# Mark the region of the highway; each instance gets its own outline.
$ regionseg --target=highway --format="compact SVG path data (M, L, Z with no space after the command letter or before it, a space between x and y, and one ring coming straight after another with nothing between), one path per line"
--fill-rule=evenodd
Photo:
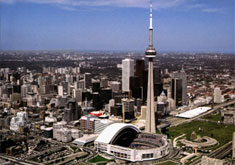
M227 156L227 155L231 153L232 149L232 141L224 145L223 146L216 150L211 153L210 153L209 157L218 159L222 159Z
M219 148L210 153L210 154L207 156L211 158L222 159L228 155L232 150L232 141L228 142L230 143L227 143ZM192 165L201 165L201 159L198 160L192 163Z
M64 159L65 160L56 164L58 165L62 165L67 163L77 158L81 158L89 154L85 152L79 152L77 153L71 154L63 157ZM49 164L50 164L54 162L54 160L47 162L44 163Z
M81 162L86 162L93 157L94 157L98 154L96 152L91 149L87 147L83 147L85 146L81 147L84 149L82 150L86 152L90 154L84 158L78 161Z
M25 165L41 165L39 163L31 162L23 160L20 160L14 157L6 155L1 154L0 157L1 158L5 160L8 160L16 164Z

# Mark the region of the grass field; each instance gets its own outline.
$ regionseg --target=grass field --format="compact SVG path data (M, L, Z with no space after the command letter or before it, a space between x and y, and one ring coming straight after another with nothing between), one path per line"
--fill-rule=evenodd
M209 114L203 117L203 119L205 119L215 121L221 121L222 119L221 114L219 113L215 114Z
M232 133L235 132L235 126L230 125L218 124L213 122L199 121L191 121L193 122L183 124L178 126L169 128L168 132L167 132L172 139L182 134L186 134L187 139L191 139L190 138L192 131L194 131L198 134L196 135L204 136L208 136L214 138L220 143L218 146L218 147L232 140Z
M105 157L103 157L99 155L97 155L97 156L89 160L88 162L93 163L104 162L104 161L108 162L110 160L103 158Z

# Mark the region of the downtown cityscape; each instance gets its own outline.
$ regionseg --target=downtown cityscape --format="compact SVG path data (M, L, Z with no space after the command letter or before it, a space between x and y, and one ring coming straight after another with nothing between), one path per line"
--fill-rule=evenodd
M46 1L22 0L22 2L4 0L0 0L0 36L0 165L53 165L114 164L195 165L235 165L235 55L234 32L234 0L228 0L223 3L219 0L214 0L215 4L225 8L205 8L211 4L199 0L191 1L188 5L185 1L163 0L147 0L142 2L127 0L125 2L108 0L107 2L94 0L87 2L82 0ZM77 17L87 23L77 40L68 34L73 31L66 22L52 30L42 41L43 31L50 31L50 23L38 26L40 35L35 33L32 40L28 40L33 33L29 26L19 24L17 20L11 22L8 18L17 18L12 13L18 11L20 21L32 16L36 13L45 20L53 16L43 17L50 10L60 10L64 12L81 13ZM173 23L162 20L159 15L170 10L180 14L168 16L181 21L182 13L190 9L199 11L216 16L207 20L198 14L198 19L205 19L203 24L218 24L218 29L213 27L202 35L199 30L189 35L189 31L183 28L177 32L176 39L165 40L163 35L167 30L158 31L158 26L162 27L161 22L166 26ZM130 19L125 23L121 21L117 24L111 25L114 19L106 25L95 24L89 25L90 12L98 14L91 16L98 18L105 13L124 14L128 15L135 12L136 18L132 23L139 20L144 26L122 31L123 26L127 29L131 27L132 16L117 19ZM226 19L221 16L227 17L233 14L232 25L230 20L228 29L224 28L220 21ZM100 35L100 28L107 32L111 26L115 27L110 35ZM56 34L61 27L64 31L63 38L58 39ZM78 41L79 48L67 46ZM12 22L20 26L13 30ZM182 26L190 26L188 20ZM173 26L169 31L179 29ZM132 34L140 30L141 34ZM133 47L132 40L138 47ZM72 37L68 41L66 35ZM219 32L221 27L225 32ZM179 46L172 46L172 42ZM127 45L132 48L126 50ZM139 47L136 40L142 45ZM79 25L76 30L80 32ZM40 6L42 13L38 11ZM164 37L170 37L168 33ZM111 37L112 43L108 43ZM183 9L179 6L185 5Z

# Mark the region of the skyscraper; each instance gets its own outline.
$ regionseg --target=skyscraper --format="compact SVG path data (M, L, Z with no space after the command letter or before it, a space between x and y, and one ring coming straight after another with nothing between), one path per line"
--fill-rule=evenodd
M219 87L216 87L214 90L214 103L221 103L222 102L222 98L221 91Z
M160 67L156 67L155 69L154 67L154 96L156 97L160 96L161 92L162 94L163 88L163 83L161 75L161 71Z
M151 0L150 7L150 18L149 37L149 46L146 50L146 52L145 54L148 59L148 80L147 99L147 107L146 118L146 122L145 131L151 133L156 133L155 113L154 106L154 88L153 69L153 59L156 55L156 51L154 47L153 46L153 35L152 16L152 2Z
M74 98L76 102L82 102L82 94L83 90L79 88L80 89L73 89L73 98Z
M187 103L187 76L185 71L183 67L182 67L181 71L175 72L172 73L171 91L171 97L175 100L176 106L180 106L188 104Z
M127 58L123 60L122 61L122 90L128 92L130 91L130 77L133 76L134 76L134 60L130 59L131 58Z
M134 109L135 101L131 99L124 98L123 100L122 98L122 102L123 116L123 121L125 121L126 119L130 120L128 119L134 119L135 115L134 117Z
M172 97L173 98L175 102L175 106L177 106L178 107L183 105L182 96L183 95L182 88L183 90L182 85L182 79L177 78L173 78L171 82L171 86L172 92L171 91Z
M59 85L58 88L58 95L60 96L64 96L64 90L62 85Z
M145 61L142 59L138 59L140 60L136 60L136 69L135 76L139 77L140 81L140 86L144 87L143 86L144 78L145 65Z
M140 78L136 76L132 76L134 77L130 77L130 88L132 96L133 97L137 99L138 98L142 98L142 89L140 85Z
M68 122L72 121L77 120L81 117L81 107L79 106L78 105L76 101L75 100L72 100L68 101L68 102L64 111L64 121Z
M139 59L137 60L136 61L136 69L135 76L131 78L132 80L132 81L130 80L131 85L130 85L132 89L131 88L132 92L132 97L136 98L140 98L145 100L146 100L147 87L147 83L146 83L145 82L145 76L146 78L148 77L144 75L145 73L145 63L144 59ZM134 85L135 83L134 87L135 87L133 90L132 86L133 87L132 83L134 77ZM144 91L145 93L145 99L144 98ZM146 81L147 82L147 79Z
M91 73L85 73L84 76L84 85L86 89L89 89L90 88L92 84L91 77Z

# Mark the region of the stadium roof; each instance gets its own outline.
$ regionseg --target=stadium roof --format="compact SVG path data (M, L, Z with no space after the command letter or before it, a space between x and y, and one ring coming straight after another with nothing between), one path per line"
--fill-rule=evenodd
M127 128L131 128L137 132L139 133L141 132L140 129L135 126L136 125L121 123L116 123L112 124L105 128L95 141L97 142L109 144L121 131Z
M180 114L176 115L178 117L185 118L189 118L189 119L197 116L210 110L212 108L208 107L200 107L193 109Z

